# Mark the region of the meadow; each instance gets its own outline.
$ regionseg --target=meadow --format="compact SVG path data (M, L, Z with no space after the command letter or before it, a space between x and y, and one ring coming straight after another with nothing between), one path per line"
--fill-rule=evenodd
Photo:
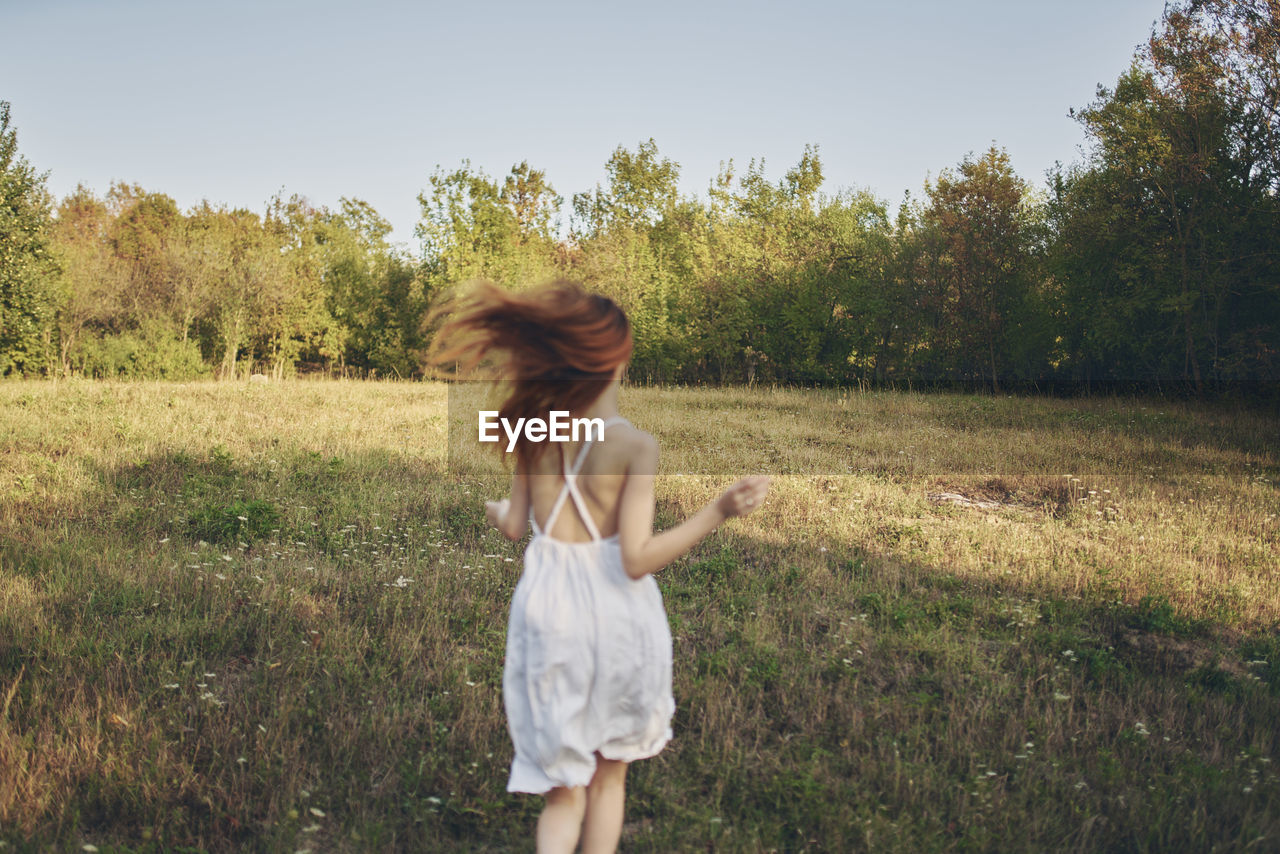
M765 508L725 526L658 576L675 638L675 738L663 753L630 769L623 851L1280 851L1280 416L1256 409L1150 398L1058 399L892 391L626 388L621 411L663 443L657 525L670 526L748 470L777 473ZM510 753L500 691L508 603L520 571L520 548L485 527L482 500L504 494L505 475L451 460L446 386L434 383L297 381L275 383L0 382L0 849L16 851L529 851L540 798L504 792Z

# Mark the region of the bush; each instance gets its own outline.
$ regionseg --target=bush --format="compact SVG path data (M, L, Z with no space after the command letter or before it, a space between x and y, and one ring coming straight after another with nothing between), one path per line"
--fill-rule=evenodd
M161 325L149 325L136 330L98 337L86 337L70 355L73 369L84 376L94 378L149 379L189 380L209 375L210 370L203 360L198 343L190 339L183 341Z
M249 542L266 536L279 526L279 513L272 504L260 500L247 501L237 501L225 506L209 505L191 516L188 524L193 536L214 543L232 543L241 540Z

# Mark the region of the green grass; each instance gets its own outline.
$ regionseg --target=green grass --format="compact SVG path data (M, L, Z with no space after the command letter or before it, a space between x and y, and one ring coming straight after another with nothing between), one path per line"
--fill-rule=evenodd
M664 449L656 518L668 526L714 496L735 469L783 471L761 512L730 523L658 576L675 638L675 739L663 753L630 769L624 851L1077 851L1266 850L1280 846L1280 624L1278 419L1262 414L1144 399L1047 400L910 393L624 389L623 414L658 435ZM0 834L6 850L261 851L529 850L540 798L504 792L510 753L500 689L508 601L518 577L520 550L485 527L482 500L502 494L505 478L450 469L444 386L406 383L163 384L17 382L0 384ZM930 502L938 490L1001 501L994 511Z

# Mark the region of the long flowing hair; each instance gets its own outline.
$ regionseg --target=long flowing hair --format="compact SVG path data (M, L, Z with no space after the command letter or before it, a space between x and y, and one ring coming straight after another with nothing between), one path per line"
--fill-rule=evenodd
M431 312L430 319L445 318L426 355L431 364L456 363L461 371L472 372L483 363L491 364L497 376L491 378L507 383L510 390L498 413L513 424L520 418L548 418L552 409L568 410L574 416L595 401L605 390L616 368L630 359L633 343L630 322L621 308L610 298L589 292L573 281L559 280L521 292L511 292L483 280L450 297ZM548 443L527 441L522 432L515 447L518 468L528 473Z

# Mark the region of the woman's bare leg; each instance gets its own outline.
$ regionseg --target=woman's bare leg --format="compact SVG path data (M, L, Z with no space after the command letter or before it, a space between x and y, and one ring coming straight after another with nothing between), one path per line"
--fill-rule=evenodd
M597 765L595 774L587 787L585 816L582 834L582 854L611 854L616 850L620 837L624 814L626 762L604 759L596 753Z
M583 787L555 787L546 794L546 803L537 823L536 848L538 854L572 854L577 844L581 830L586 803L586 794Z

